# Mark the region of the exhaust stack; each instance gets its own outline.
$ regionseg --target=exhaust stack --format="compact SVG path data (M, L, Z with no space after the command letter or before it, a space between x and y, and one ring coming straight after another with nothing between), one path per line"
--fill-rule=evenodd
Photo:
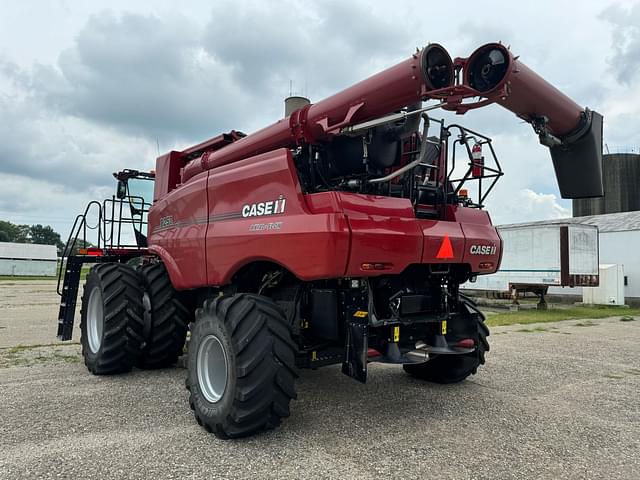
M303 96L292 95L284 99L285 110L285 114L284 112L285 117L290 116L293 112L310 104L311 103L309 99Z

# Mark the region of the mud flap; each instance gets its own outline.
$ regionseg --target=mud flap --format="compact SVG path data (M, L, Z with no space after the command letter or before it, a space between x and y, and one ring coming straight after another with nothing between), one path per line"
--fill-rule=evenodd
M368 345L368 325L357 322L348 322L347 325L344 359L342 366L342 373L363 383L366 383L367 373Z

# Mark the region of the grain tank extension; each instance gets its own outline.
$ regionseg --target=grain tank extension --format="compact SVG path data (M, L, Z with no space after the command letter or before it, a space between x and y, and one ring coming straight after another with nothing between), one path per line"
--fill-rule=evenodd
M503 244L483 205L503 173L489 137L456 124L449 125L431 115L437 108L462 114L496 102L531 124L542 145L549 148L562 195L568 199L602 195L601 147L602 116L578 105L520 62L504 45L491 43L480 47L467 58L452 58L442 46L432 43L398 64L317 103L302 106L283 119L250 135L233 130L182 151L171 151L157 159L155 175L129 170L117 174L118 194L112 199L95 205L99 218L98 245L69 256L64 275L58 334L62 341L71 338L81 264L96 263L86 279L80 328L85 362L93 374L113 374L137 368L159 368L173 365L182 352L189 329L187 386L196 421L222 438L246 436L276 426L288 415L298 369L340 364L344 374L365 383L370 362L400 364L408 374L429 382L456 383L477 372L490 348L484 317L473 301L459 292L460 284L498 270ZM155 181L153 199L137 193L133 186L138 181ZM136 245L122 245L122 225L133 228ZM91 204L71 234L79 242Z

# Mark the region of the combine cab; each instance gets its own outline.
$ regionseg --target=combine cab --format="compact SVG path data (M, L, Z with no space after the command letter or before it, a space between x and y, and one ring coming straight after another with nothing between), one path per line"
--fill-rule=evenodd
M70 339L81 265L96 262L87 277L82 300L81 336L85 363L93 374L114 374L138 368L158 368L172 365L182 353L189 324L187 389L197 422L222 438L241 437L277 426L289 413L290 400L296 398L295 381L298 369L340 364L344 374L365 383L370 362L399 364L409 374L429 382L456 383L477 372L489 350L488 331L477 305L459 292L459 285L499 269L502 241L483 205L502 172L490 138L459 125L449 125L431 115L437 108L463 114L496 102L531 124L543 145L549 148L562 194L568 198L602 195L601 160L602 116L580 107L521 63L501 44L485 44L467 58L452 59L443 47L432 43L397 65L315 104L299 104L285 119L248 136L234 130L182 151L172 151L157 159L153 201L133 187L151 181L152 175L127 170L118 174L117 195L101 204L93 201L76 221L71 237L85 242L78 255L69 255L64 277L58 336L63 340ZM97 246L86 247L87 212L97 210ZM132 244L123 244L122 228L132 228Z

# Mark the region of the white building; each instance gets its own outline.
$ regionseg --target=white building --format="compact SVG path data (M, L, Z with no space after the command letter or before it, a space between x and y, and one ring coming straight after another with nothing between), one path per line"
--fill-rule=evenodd
M526 223L521 225L548 225L573 223L594 225L598 227L599 233L599 264L613 264L622 265L624 270L624 293L627 300L640 300L640 211L628 212L569 218ZM551 288L549 293L558 294L582 295L582 288Z
M21 276L55 276L57 269L57 248L53 245L47 245L19 243L0 242L0 275Z

